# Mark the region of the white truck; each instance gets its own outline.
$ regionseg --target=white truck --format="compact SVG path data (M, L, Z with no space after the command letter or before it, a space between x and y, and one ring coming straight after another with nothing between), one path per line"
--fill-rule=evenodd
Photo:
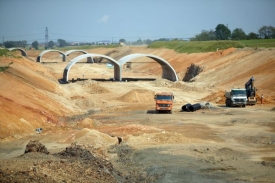
M246 89L235 88L237 89L232 89L229 91L225 91L225 95L226 101L225 103L227 107L231 107L235 106L246 107L247 103L247 96Z

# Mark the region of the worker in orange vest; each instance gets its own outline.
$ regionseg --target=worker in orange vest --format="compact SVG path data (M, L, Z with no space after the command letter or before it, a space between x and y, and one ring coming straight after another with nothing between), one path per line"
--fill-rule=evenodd
M264 97L262 93L261 98L261 106L263 103L263 99Z

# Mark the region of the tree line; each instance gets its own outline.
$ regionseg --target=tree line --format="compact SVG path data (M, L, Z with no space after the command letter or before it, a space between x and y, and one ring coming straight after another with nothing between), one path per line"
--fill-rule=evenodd
M8 41L4 42L4 46L7 48L18 47L26 47L27 45L27 41L23 40L24 41Z
M268 39L275 38L275 27L271 26L262 26L258 31L258 33L251 32L246 35L244 31L240 28L237 28L232 31L226 26L223 24L218 24L215 29L216 30L202 30L200 34L196 34L194 37L190 38L190 41L201 41L222 40L235 40L264 39ZM8 41L4 42L4 44L5 48L20 47L26 48L28 46L27 41L23 40L24 41ZM63 47L70 45L63 39L58 39L56 45L53 41L49 41L48 44L45 44L45 49L52 49L54 46ZM162 38L161 38L157 40L153 40L147 39L142 41L140 38L135 42L132 42L132 45L150 44L155 41L169 41L172 39ZM39 44L37 41L33 41L31 45L34 49L39 49ZM124 43L126 43L126 39L120 39L119 42ZM178 38L176 38L172 40L178 40Z
M23 40L24 41L8 41L4 42L4 44L5 48L9 48L18 47L26 48L28 46L27 41ZM62 47L68 46L69 45L66 41L62 39L58 39L57 42L57 46ZM51 48L52 49L55 45L56 44L52 41L49 41L48 44L45 44L45 49ZM32 42L31 46L35 49L39 49L39 45L38 41L33 41L35 42Z
M271 26L263 26L258 30L258 34L253 32L250 32L250 33L246 35L244 31L240 28L237 28L232 31L226 26L223 24L218 24L215 29L216 30L212 30L206 31L208 30L202 30L201 33L196 35L189 40L192 41L201 41L220 40L240 40L259 39L268 39L275 38L275 27Z

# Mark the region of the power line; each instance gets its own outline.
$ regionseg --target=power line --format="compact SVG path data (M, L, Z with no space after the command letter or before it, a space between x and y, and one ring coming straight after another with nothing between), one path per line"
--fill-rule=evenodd
M4 36L7 37L19 37L30 36L37 35L41 35L43 33L38 33L40 34L29 34L23 35L9 36Z

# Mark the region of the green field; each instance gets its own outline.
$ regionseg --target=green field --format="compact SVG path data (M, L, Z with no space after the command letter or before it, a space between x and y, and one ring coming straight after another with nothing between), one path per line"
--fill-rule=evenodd
M275 47L275 39L257 39L259 40L254 40L228 41L177 41L158 41L151 43L153 44L148 45L148 48L163 48L172 49L180 53L192 53L207 52L211 52L222 49L232 48L232 47L236 48L253 47L251 48L260 47L268 48Z
M245 47L250 47L257 48L255 47L270 48L275 47L275 39L258 39L254 40L241 40L237 41L245 45Z

